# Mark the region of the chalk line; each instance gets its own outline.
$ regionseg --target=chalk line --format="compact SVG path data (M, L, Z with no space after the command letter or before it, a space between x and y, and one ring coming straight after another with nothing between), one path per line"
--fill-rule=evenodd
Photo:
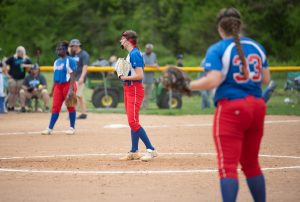
M2 168L1 167L0 172L4 172L25 173L30 173L51 174L72 174L70 175L77 174L93 175L118 174L173 174L192 173L215 173L219 170L215 169L210 169L180 170L94 170L96 171L88 170L48 170L26 169L16 169L6 168ZM266 168L262 168L262 170L266 171L294 169L299 169L300 167L300 166L290 166L286 167L282 167Z
M28 156L20 156L4 157L0 157L0 160L6 160L25 159L32 159L51 158L55 158L74 157L79 157L98 156L121 156L126 154L124 153L83 153L81 154L64 154L48 155ZM159 153L160 156L216 156L216 153L202 152L169 152L165 153ZM277 155L261 154L260 157L271 158L281 158L296 159L300 159L300 157L298 156L281 155Z
M211 127L212 125L212 123L207 123L195 124L189 123L191 124L187 124L169 125L165 124L159 125L148 125L142 126L145 128L156 128L181 127ZM1 131L0 136L19 135L32 135L41 134L41 131L25 131L17 132L19 131L15 132L2 132ZM129 126L125 124L108 124L108 125L101 126L106 129L116 129L129 128ZM265 121L265 124L284 123L295 123L300 122L300 120L278 120L270 121L272 120L268 121ZM55 129L52 133L56 134L57 133L65 133L65 130L55 131ZM83 132L83 131L79 129L80 130L75 130L78 132Z

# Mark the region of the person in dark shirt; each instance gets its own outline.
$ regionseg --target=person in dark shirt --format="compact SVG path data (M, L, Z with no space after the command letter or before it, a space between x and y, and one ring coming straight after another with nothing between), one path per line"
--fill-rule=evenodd
M155 74L154 72L145 72L143 82L145 94L142 106L143 109L147 109L149 105L152 93L153 86L155 79L154 80ZM142 55L145 65L145 66L150 67L154 67L158 69L159 69L159 65L157 63L157 57L155 53L153 51L154 46L152 44L148 43L145 47L145 51Z
M2 70L4 69L2 69L3 65L1 58L0 61L0 113L4 113L5 111L4 103L5 101L5 96L4 81Z
M177 67L184 67L183 60L183 55L182 54L178 54L176 57L177 61L176 62Z
M13 111L17 100L18 98L19 92L23 83L23 81L25 77L26 71L27 71L32 67L32 63L30 59L26 54L26 50L23 46L19 46L16 50L16 54L10 57L4 62L3 67L3 71L6 75L8 78L8 105L7 107L8 111Z
M21 112L26 112L25 103L26 99L30 99L33 97L42 98L45 106L44 111L48 112L49 110L49 94L47 90L47 83L45 77L41 74L40 73L38 64L34 64L32 68L30 69L30 73L29 75L25 77L20 94Z
M76 76L77 93L76 94L81 111L81 114L76 118L79 119L86 119L87 117L87 112L85 100L84 95L85 82L86 80L87 70L89 63L89 55L86 51L81 48L81 44L79 40L77 39L72 39L69 44L71 52L71 57L75 60L77 65Z

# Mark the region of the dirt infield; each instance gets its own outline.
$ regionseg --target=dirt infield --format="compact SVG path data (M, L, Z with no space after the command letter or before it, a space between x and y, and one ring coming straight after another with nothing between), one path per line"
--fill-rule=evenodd
M129 150L130 138L125 115L115 114L90 114L87 120L77 120L77 133L73 136L66 136L63 131L68 128L68 119L66 113L62 113L56 126L54 135L48 136L43 136L38 133L47 126L51 114L33 113L24 114L10 113L5 115L0 115L0 201L88 201L120 201L124 202L145 201L184 202L203 201L221 201L216 166L216 157L211 132L212 116L141 116L141 122L151 138L160 155L151 162L132 161L126 162L118 160L120 156ZM261 164L264 169L267 183L267 195L268 201L300 201L300 117L294 116L268 116L265 125L265 134L261 150ZM238 201L252 201L243 176L240 172L240 187ZM140 142L140 151L145 151L144 146Z

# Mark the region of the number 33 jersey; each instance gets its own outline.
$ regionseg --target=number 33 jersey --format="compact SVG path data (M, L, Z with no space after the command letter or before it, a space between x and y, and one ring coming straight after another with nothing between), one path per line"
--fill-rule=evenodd
M240 37L241 46L245 56L246 61L246 65L249 73L249 78L244 77L242 70L242 63L238 55L237 48L234 42L233 38L224 39L212 45L207 51L205 58L204 64L204 68L206 72L211 70L220 71L223 75L222 79L222 83L218 86L215 92L214 101L216 103L221 99L227 99L232 100L242 98L249 95L252 95L256 97L261 97L262 95L261 87L262 73L263 68L268 68L268 64L265 51L261 45L255 41L249 38L244 37Z

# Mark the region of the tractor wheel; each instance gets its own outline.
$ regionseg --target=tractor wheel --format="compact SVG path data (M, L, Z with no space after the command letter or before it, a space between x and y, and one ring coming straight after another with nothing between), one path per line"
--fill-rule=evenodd
M169 107L169 92L168 94L167 92L162 94L160 100L157 104L159 108L166 109L171 108L174 109L176 108L179 109L182 107L182 97L180 93L174 92L172 93L171 104L170 102L171 106L172 107Z
M105 95L105 91L104 90L100 90L94 91L93 95L92 96L92 104L93 104L95 108L116 108L118 103L118 96L116 92L108 89L107 91L107 95Z

